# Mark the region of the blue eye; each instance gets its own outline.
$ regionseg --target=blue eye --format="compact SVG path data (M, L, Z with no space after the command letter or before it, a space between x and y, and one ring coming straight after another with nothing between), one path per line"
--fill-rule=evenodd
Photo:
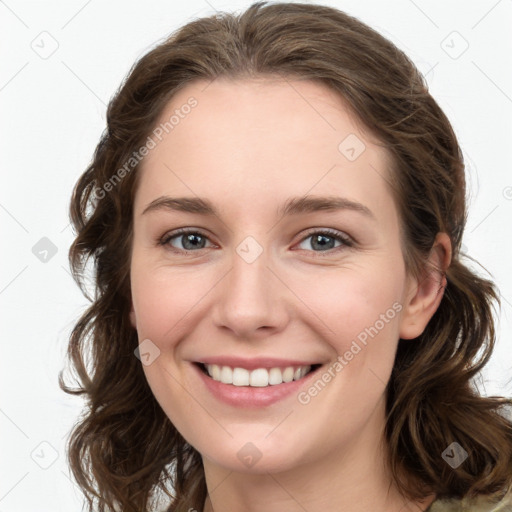
M199 231L185 228L164 235L158 242L159 245L168 247L172 251L180 253L195 252L196 249L204 249L206 241L210 241L208 237ZM315 252L333 252L344 248L353 246L353 242L351 238L344 234L335 230L327 229L312 231L300 241L300 245L307 241L305 240L311 239L309 246ZM177 247L171 243L175 239L180 242L181 247ZM340 244L335 247L336 241ZM303 248L301 250L309 250Z
M319 247L319 251L313 251L316 252L326 252L338 249L342 246L346 246L350 247L353 245L351 240L348 236L333 230L328 229L320 231L314 231L308 234L301 242L302 245L306 240L311 239L309 246L314 249ZM332 245L337 241L341 243L337 246Z
M202 249L204 248L204 242L208 238L200 232L192 230L182 229L172 233L166 235L161 239L159 243L164 246L170 246L171 248L175 248L170 242L174 239L180 240L182 244L182 248L176 248L180 251L186 251L190 252L197 248Z

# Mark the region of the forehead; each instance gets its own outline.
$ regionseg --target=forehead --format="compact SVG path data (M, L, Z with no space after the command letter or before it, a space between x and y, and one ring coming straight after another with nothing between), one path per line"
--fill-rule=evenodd
M236 199L248 209L252 206L265 208L265 201L274 202L283 194L287 197L297 195L334 193L376 205L391 199L386 184L390 163L388 152L370 135L336 92L317 82L275 78L234 80L219 78L212 82L196 81L179 91L165 107L155 127L167 127L154 147L142 161L136 210L143 208L144 204L161 194L210 196L214 199Z

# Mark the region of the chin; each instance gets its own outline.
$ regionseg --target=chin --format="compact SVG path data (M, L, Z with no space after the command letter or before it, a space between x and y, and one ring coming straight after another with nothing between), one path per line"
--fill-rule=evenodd
M239 473L250 474L256 474L278 473L290 470L298 464L291 460L286 454L278 454L266 455L263 453L259 459L251 463L244 463L236 457L232 457L231 454L227 454L211 457L206 456L212 463L227 470Z

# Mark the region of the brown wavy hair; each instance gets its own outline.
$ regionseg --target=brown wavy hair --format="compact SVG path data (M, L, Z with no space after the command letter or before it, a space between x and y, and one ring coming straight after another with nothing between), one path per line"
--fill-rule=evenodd
M131 303L130 276L133 202L137 184L137 165L112 187L104 186L149 136L164 108L175 93L194 80L234 79L274 77L313 80L339 93L363 125L390 151L393 164L390 186L400 214L402 250L408 272L420 277L437 232L447 232L452 244L453 258L446 272L447 283L441 304L422 334L414 340L399 340L395 364L387 389L385 438L389 446L390 467L398 489L410 499L422 498L435 491L437 498L485 495L499 500L512 485L512 423L503 412L512 402L511 398L480 396L473 380L491 357L495 342L494 307L499 300L495 283L476 274L464 261L460 245L467 217L465 173L462 153L448 119L429 93L425 80L408 57L388 40L362 22L332 7L305 4L257 2L240 14L221 13L189 22L137 61L107 107L107 125L89 165L74 187L69 212L76 236L68 254L74 278L91 304L72 329L67 352L78 388L67 387L61 370L58 383L65 392L85 396L85 412L72 430L67 448L70 467L92 510L153 511L157 497L168 499L168 511L203 509L207 491L201 456L177 431L154 398L134 351L138 345L137 333L128 320ZM455 440L468 452L468 459L454 470L441 457L442 452ZM86 283L89 273L95 294L90 298Z

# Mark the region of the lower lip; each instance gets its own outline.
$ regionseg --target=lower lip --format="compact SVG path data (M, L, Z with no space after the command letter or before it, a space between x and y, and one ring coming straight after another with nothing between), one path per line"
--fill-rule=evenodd
M204 373L198 364L192 363L192 365L202 381L210 392L219 400L232 406L238 407L255 408L269 406L293 394L298 394L299 390L313 378L322 367L318 367L300 380L263 387L237 386L230 384L225 384L215 380Z

